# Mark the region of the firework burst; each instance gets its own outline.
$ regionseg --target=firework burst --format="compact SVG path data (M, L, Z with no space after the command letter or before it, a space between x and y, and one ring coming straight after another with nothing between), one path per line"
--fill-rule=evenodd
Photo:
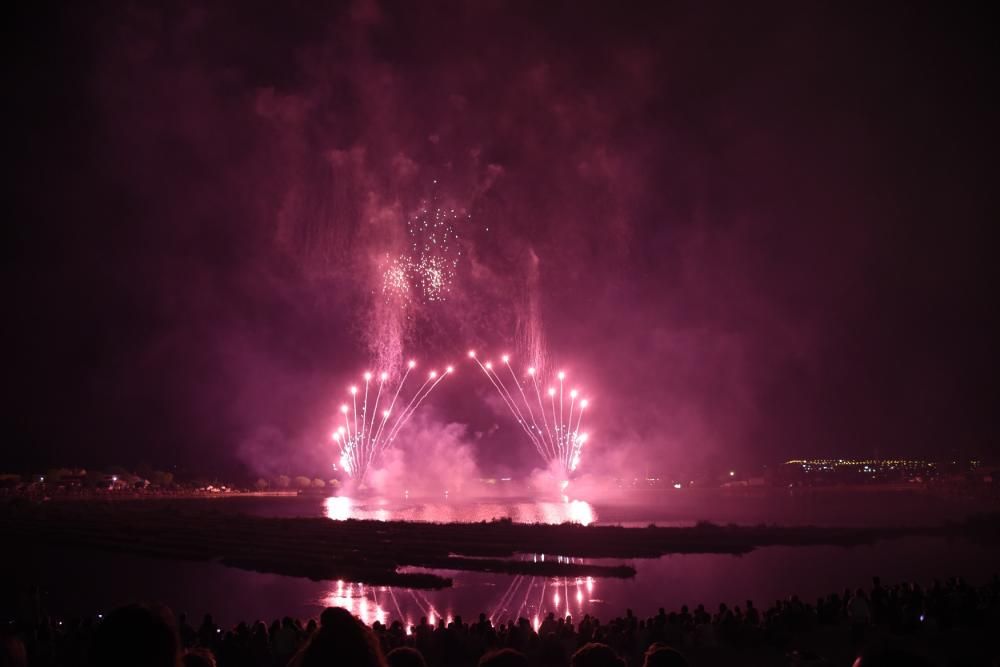
M453 283L462 252L459 244L458 223L471 217L455 209L436 206L431 203L407 220L408 246L406 252L398 256L387 254L383 263L383 293L387 299L397 299L405 305L413 305L415 301L424 304L445 301Z
M400 430L420 406L423 401L445 377L453 372L453 366L447 366L442 373L432 369L422 384L411 394L405 390L408 379L416 366L416 361L410 360L395 389L391 386L389 372L381 372L377 378L370 372L363 373L363 390L356 385L348 389L350 399L339 407L339 424L330 436L339 448L339 464L359 485L363 484L369 470L383 452L393 444Z
M589 403L576 388L565 389L566 373L560 370L547 384L538 368L528 367L520 378L511 365L509 355L502 355L500 365L506 367L506 372L497 371L492 361L481 362L475 351L469 351L468 355L480 368L491 382L508 408L539 454L547 463L558 462L559 466L568 474L576 470L580 462L582 450L588 439L588 434L581 431L583 417ZM510 380L504 381L504 375L509 375Z

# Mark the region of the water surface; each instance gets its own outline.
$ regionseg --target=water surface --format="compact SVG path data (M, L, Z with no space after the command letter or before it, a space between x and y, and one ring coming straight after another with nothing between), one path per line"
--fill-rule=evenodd
M440 570L434 572L453 579L453 587L434 592L368 585L363 582L309 580L233 569L214 562L185 562L82 550L57 551L32 548L6 551L4 569L7 589L22 589L25 581L39 585L41 608L60 615L90 615L136 600L159 601L195 617L209 611L224 623L284 616L313 617L326 605L343 606L368 621L401 619L411 624L423 616L448 619L458 614L468 617L484 611L498 622L521 616L534 620L550 612L578 616L586 612L607 619L630 608L640 615L702 603L714 609L720 602L743 605L748 598L762 606L794 594L813 602L817 596L869 584L874 574L888 581L913 580L924 582L957 574L979 583L996 573L1000 552L995 546L942 538L904 538L858 547L766 547L742 556L715 554L670 555L655 559L587 560L582 562L629 564L638 570L635 579L555 578ZM637 525L690 525L701 519L719 522L833 525L882 525L933 523L966 516L977 506L966 500L937 498L924 494L868 492L863 494L668 495L651 502L532 501L521 498L470 501L458 499L354 499L339 497L248 497L190 501L213 509L259 515L426 521L480 521L506 517L517 521L555 523L565 522ZM3 614L12 615L20 602L4 595ZM521 558L560 559L562 554L519 554Z

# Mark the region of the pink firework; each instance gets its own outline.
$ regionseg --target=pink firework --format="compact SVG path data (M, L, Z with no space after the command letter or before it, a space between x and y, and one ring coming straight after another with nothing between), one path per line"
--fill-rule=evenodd
M581 431L583 415L589 404L589 399L583 398L579 389L565 387L566 373L560 370L546 384L539 369L528 367L520 378L511 365L509 355L505 354L500 357L500 365L505 366L508 373L499 372L492 361L481 362L475 351L469 351L468 355L480 368L491 382L516 420L544 460L549 463L556 461L567 474L575 471L580 462L582 450L588 439L588 434ZM506 383L502 376L508 374L510 378Z
M344 402L339 409L340 415L337 421L342 421L330 436L340 451L339 464L358 484L363 484L369 470L381 454L393 444L400 430L418 409L423 401L445 377L453 372L453 367L449 365L441 372L430 370L424 381L412 395L404 390L408 379L417 363L411 359L394 390L389 384L389 372L381 372L376 379L370 371L363 374L363 392L357 385L349 387L350 403Z
M435 202L425 203L419 211L407 220L408 247L403 254L396 256L387 254L383 263L383 294L410 306L416 301L422 304L445 301L451 288L462 253L457 228L461 222L468 220L469 215L460 210L436 206Z

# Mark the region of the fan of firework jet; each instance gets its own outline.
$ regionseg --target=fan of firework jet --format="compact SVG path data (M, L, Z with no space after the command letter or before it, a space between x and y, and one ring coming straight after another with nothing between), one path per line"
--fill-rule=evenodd
M359 485L363 485L366 475L381 454L392 445L400 430L417 410L423 401L445 377L453 372L453 366L447 366L442 374L432 369L424 381L412 395L404 390L408 377L416 366L416 362L412 360L407 363L406 368L394 390L389 386L390 376L388 372L381 372L376 380L370 371L363 374L364 386L362 391L357 385L349 388L351 404L345 403L339 407L343 422L332 434L333 441L338 445L340 453L339 464ZM385 397L381 413L379 408L384 393ZM397 403L404 406L397 410Z
M567 393L564 388L566 374L561 371L557 373L553 383L545 383L540 378L541 372L534 367L527 368L524 384L511 366L509 355L502 355L501 362L509 372L512 391L490 361L480 362L475 351L469 351L468 355L480 368L491 382L515 419L529 438L539 454L549 464L556 462L567 475L579 466L582 449L588 438L587 433L580 431L584 412L590 402L583 398L578 399L580 392L573 387ZM550 384L546 390L541 389L546 384Z

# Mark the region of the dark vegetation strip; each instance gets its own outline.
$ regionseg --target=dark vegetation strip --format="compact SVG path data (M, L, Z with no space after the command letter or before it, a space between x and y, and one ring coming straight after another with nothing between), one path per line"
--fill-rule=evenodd
M198 505L170 500L129 503L79 502L32 503L18 500L0 505L0 530L15 543L90 548L164 558L203 561L215 560L242 569L317 579L340 579L413 588L438 588L450 586L452 580L432 573L399 571L404 567L481 571L546 576L632 577L636 571L628 565L608 566L549 560L541 563L514 557L521 552L589 558L653 558L670 553L747 553L757 547L780 545L858 545L907 536L943 534L995 541L1000 533L1000 519L993 515L938 526L849 528L754 526L720 526L704 523L691 527L644 527L518 524L508 521L454 524L260 517L234 513L205 504Z

